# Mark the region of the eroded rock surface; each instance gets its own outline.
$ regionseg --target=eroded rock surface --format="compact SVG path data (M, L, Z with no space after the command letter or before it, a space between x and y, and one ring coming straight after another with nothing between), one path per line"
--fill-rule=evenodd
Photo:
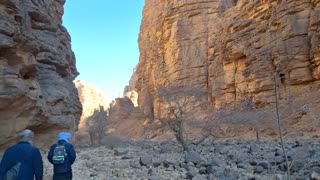
M138 107L137 102L138 94L134 91L130 91L124 92L125 96L120 98L117 98L111 101L105 97L105 94L92 85L81 80L75 82L83 108L82 116L81 116L74 144L80 146L96 144L109 144L109 135L127 139L143 139L143 124L145 117L141 107Z
M79 80L75 82L78 92L81 103L82 103L83 109L82 113L78 127L77 138L77 143L82 144L90 144L90 138L88 133L89 129L88 119L93 117L96 110L100 110L101 106L107 114L109 110L111 101L107 99L105 94L92 85L84 81ZM104 120L107 121L107 119Z
M36 134L36 144L41 147L52 143L47 141L50 139L56 141L57 132L60 130L75 131L80 118L82 107L79 100L77 90L72 82L78 74L75 65L75 58L70 45L70 37L66 29L62 25L62 20L64 0L48 0L44 1L40 0L25 1L13 0L0 0L0 117L0 147L4 148L14 140L18 132L26 128L32 129Z
M82 114L78 128L80 129L84 129L86 128L86 124L85 119L91 116L95 110L99 110L99 106L103 106L105 110L109 110L111 101L110 100L106 98L105 94L92 85L86 82L79 80L75 82L79 95L80 100L82 104L83 108Z
M108 118L108 122L106 130L107 134L112 134L120 137L126 139L136 140L140 140L145 138L144 133L144 123L146 118L143 112L141 107L135 105L136 101L135 101L137 97L135 92L127 92L126 96L120 98L116 98L111 105L110 112Z
M255 102L259 104L274 102L274 88L276 84L283 94L293 96L306 91L318 91L320 75L320 17L320 0L305 0L301 1L291 0L285 1L273 0L263 1L241 0L209 0L167 1L157 0L155 1L146 1L139 40L140 54L140 61L135 72L137 77L135 88L139 95L139 105L144 106L144 111L148 114L157 114L155 107L157 93L160 87L167 87L172 84L202 88L207 91L209 100L214 107L220 107L227 103L240 98L243 94L252 95Z

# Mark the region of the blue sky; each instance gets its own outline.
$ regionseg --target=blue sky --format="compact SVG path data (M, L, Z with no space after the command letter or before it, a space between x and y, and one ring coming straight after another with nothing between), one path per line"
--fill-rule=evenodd
M128 84L134 68L139 63L138 35L142 17L142 11L144 4L144 0L122 0L118 1L100 0L86 1L88 0L67 0L64 8L63 24L67 29L71 37L71 45L76 57L76 63L77 69L80 74L75 80L83 80L95 86L99 89L106 93L107 97L114 98L122 94L124 87Z

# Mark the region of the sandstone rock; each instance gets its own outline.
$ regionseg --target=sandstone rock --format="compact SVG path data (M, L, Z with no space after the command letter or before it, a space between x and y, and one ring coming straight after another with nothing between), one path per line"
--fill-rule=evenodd
M279 3L275 0L267 1L251 1L243 0L235 1L225 0L209 1L203 0L181 1L147 1L145 5L139 38L140 59L129 88L139 93L138 104L144 108L144 113L151 119L157 119L158 111L157 106L157 94L160 88L172 85L178 85L196 87L200 87L207 91L208 100L215 107L222 107L226 104L241 98L241 94L252 94L255 103L264 104L273 103L275 82L284 90L284 95L298 95L305 91L317 91L319 87L320 68L319 25L319 1L297 1L293 0L283 1Z
M305 167L306 165L306 161L304 160L295 160L297 161L293 161L291 166L290 171L296 172Z
M239 163L238 165L237 163L237 168L243 169L247 169L248 167L248 165L247 164Z
M277 164L280 164L284 162L285 161L283 156L277 156L274 158L274 162Z
M130 168L129 162L123 161L118 161L120 162L115 162L114 165L115 168L119 169L123 169Z
M215 166L219 167L224 166L222 165L226 163L220 158L215 156L214 156L208 160L207 165L210 166Z
M199 153L195 152L189 152L191 153L187 153L185 156L185 161L183 162L187 163L191 162L195 164L199 164L201 161L201 155L200 157Z
M157 175L153 175L149 177L148 180L161 180L162 179L161 176Z
M270 166L269 162L265 161L261 161L263 162L259 162L258 165L259 166L263 167L265 169L270 169L271 165Z
M0 1L0 97L1 101L0 106L1 115L0 130L0 150L4 149L14 141L19 131L28 128L35 132L35 144L40 147L47 147L57 140L57 133L61 130L74 132L76 130L82 109L75 86L72 82L78 74L75 65L75 58L70 45L70 37L66 29L62 26L63 2L51 0L40 2L36 0L23 2L14 0Z
M114 151L114 155L116 156L120 156L127 155L129 151L126 149L120 148L116 148Z
M116 98L111 104L110 111L109 109L108 123L106 131L106 133L112 134L121 138L134 140L135 139L143 139L146 137L144 127L143 125L145 121L145 116L141 107L136 107L133 103L134 101L126 96L122 98Z
M118 119L125 119L129 118L130 113L133 112L134 108L134 104L132 102L128 97L123 97L125 98L117 98L116 97L115 102L111 107L111 114L113 118Z
M261 173L265 170L264 169L263 167L258 165L258 167L257 165L254 169L254 173L260 174Z
M151 155L143 155L145 156L141 156L139 162L141 166L148 166L152 164L153 159Z
M111 100L107 99L105 94L92 85L84 81L80 80L79 80L75 82L76 89L77 88L81 104L82 104L83 108L83 109L79 124L78 126L77 139L76 145L88 145L92 143L90 139L89 130L89 118L93 118L94 114L95 111L100 110L101 106L107 114L108 114L110 106ZM101 126L105 126L102 123Z
M298 147L290 149L287 153L288 158L295 161L300 160L304 160L310 157L311 157L312 153L310 151L309 147L305 146L303 147Z
M94 114L92 113L101 106L105 108L104 109L108 111L110 107L111 100L107 99L105 94L92 85L84 81L80 80L79 80L74 83L77 88L80 100L83 107L83 110L81 118L78 126L80 131L86 129L86 119Z
M239 179L238 171L237 173L235 170L231 169L224 169L223 171L219 171L215 174L218 174L216 175L218 179L225 179L223 178L233 180Z
M139 162L137 161L129 161L130 167L133 168L139 168L141 166Z
M192 179L196 176L198 175L197 169L194 167L191 168L190 167L186 174L187 179Z
M138 106L138 96L137 92L133 91L128 91L130 92L126 92L125 96L131 100L135 108L136 107Z
M252 153L258 153L260 150L261 149L257 146L259 145L254 144L250 144L250 147L249 152Z

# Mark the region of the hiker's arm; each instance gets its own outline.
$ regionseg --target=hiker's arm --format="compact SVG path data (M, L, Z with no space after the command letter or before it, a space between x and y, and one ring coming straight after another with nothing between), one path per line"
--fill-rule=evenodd
M4 154L2 161L1 159L0 168L0 180L2 180L4 175L5 175L5 173L9 170L8 166L9 168L8 162L9 158L8 160L8 153L7 150Z
M73 164L76 158L76 153L74 149L73 145L69 144L71 145L70 148L69 154L71 166Z
M48 153L47 158L50 163L53 164L52 158L53 156L53 147L52 145Z
M41 155L39 149L35 149L33 153L33 157L34 159L33 163L35 164L33 164L35 175L36 180L42 180L43 178L43 163Z

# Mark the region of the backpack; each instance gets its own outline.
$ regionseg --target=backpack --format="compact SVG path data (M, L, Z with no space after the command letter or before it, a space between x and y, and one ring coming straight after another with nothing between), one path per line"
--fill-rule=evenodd
M52 158L53 164L61 164L65 163L65 160L67 155L65 146L65 142L64 144L57 144L53 151L53 156Z
M18 176L21 164L21 162L16 163L11 169L9 169L5 175L3 180L16 180Z

